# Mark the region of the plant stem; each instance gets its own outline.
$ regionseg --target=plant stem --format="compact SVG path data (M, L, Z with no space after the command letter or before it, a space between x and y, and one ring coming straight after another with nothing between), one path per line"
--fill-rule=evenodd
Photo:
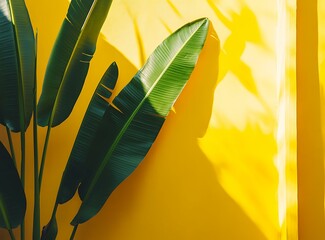
M38 34L36 31L35 52L35 72L34 85L35 87L34 92L33 113L34 114L33 119L33 137L34 143L33 141L34 149L34 205L33 226L33 240L39 240L40 238L40 188L39 184L38 159L38 142L37 121L37 78L36 73L37 73L36 69L37 63L37 38Z
M34 207L33 226L33 239L36 240L40 239L40 193L38 169L38 148L37 143L38 145L37 132L37 127L36 120L34 120L35 122L33 127L34 129ZM35 113L34 118L36 118L36 114Z
M15 240L15 237L13 232L11 228L9 229L8 230L11 240Z
M25 188L25 131L26 130L22 129L21 134L21 173L21 182L24 190ZM25 218L22 222L21 227L21 240L24 240L25 238Z
M77 225L79 224L75 225L71 234L70 239L71 240L73 240L75 236L77 229L79 225Z
M11 156L14 162L15 166L17 166L14 148L11 135L10 129L6 126L6 129L9 143L11 154Z
M39 176L39 192L41 189L42 179L45 163L46 156L49 140L51 130L51 126L49 125L47 129L47 130L44 146L42 156L40 169Z
M54 208L52 212L51 218L54 218L56 214L58 208L58 204L56 200L56 204L55 202Z

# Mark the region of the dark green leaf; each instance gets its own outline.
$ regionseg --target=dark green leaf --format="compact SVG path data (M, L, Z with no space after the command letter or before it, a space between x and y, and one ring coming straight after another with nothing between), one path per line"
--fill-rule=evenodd
M90 147L87 157L87 175L81 182L78 190L82 203L78 212L71 224L75 225L85 222L96 214L116 187L131 174L146 155L157 136L171 108L187 82L195 66L208 32L209 20L205 18L194 21L186 25L167 38L154 52L149 58L147 62L131 81L119 94L108 108L99 127L95 138Z
M13 131L25 131L29 124L31 118L33 107L34 73L35 65L34 35L27 9L26 8L24 0L0 0L0 123L7 126Z
M58 232L58 228L56 218L57 217L53 216L48 224L42 229L42 233L41 240L55 240Z
M26 200L24 192L19 176L12 159L6 149L0 141L0 227L9 229L14 228L21 224L25 214L26 208Z
M57 198L57 202L61 204L72 198L77 189L79 184L86 174L85 163L89 147L95 136L100 122L102 119L105 112L109 105L105 99L109 98L111 96L111 92L114 88L118 77L118 69L115 61L107 70L101 80L97 87L89 105L82 123L77 136L65 170L61 182Z
M97 39L102 25L106 17L113 0L72 0L69 7L67 15L62 25L60 32L53 48L45 76L41 97L38 106L38 124L42 126L49 125L53 127L63 122L70 114L83 86L85 78L87 74L90 62L95 51Z

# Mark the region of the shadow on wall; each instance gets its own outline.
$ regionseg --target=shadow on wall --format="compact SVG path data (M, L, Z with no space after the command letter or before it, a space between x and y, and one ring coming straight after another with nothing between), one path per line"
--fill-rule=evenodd
M113 239L170 239L230 239L267 239L243 211L228 195L219 184L215 172L214 167L207 158L198 145L198 139L205 134L211 115L214 92L217 83L218 73L218 61L219 43L211 29L210 35L198 63L188 84L175 105L176 113L171 112L155 143L145 159L133 175L114 192L106 205L97 217L80 227L77 234L77 239L86 239L91 236L100 239L108 238Z
M231 18L227 18L218 8L211 0L208 0L208 3L218 19L232 32L225 42L222 50L220 54L220 61L222 61L222 64L220 68L219 79L223 79L228 72L232 72L241 82L242 85L250 92L256 96L258 96L258 93L256 85L250 69L245 62L241 60L241 57L244 52L247 43L261 43L261 34L258 25L256 17L250 8L246 6L242 6L240 13L232 12Z
M270 116L274 112L261 95L257 87L251 68L242 58L248 43L258 45L261 47L265 47L263 42L261 30L259 26L257 18L253 11L246 5L240 4L242 5L239 13L232 11L229 17L225 16L219 9L216 3L212 0L207 0L207 2L215 14L215 15L230 32L230 34L223 45L220 54L220 63L219 79L224 79L229 72L235 76L243 87L259 101Z

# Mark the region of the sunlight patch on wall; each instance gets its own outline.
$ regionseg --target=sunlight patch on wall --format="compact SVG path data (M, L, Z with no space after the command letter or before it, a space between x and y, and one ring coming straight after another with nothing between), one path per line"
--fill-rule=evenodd
M204 137L200 139L199 143L203 151L214 166L219 182L232 199L240 205L245 212L263 232L268 239L277 239L281 231L279 227L279 208L283 211L281 217L283 222L285 217L285 206L278 206L278 171L274 159L278 153L277 140L277 119L278 103L276 78L277 80L276 35L278 18L277 13L277 5L263 2L256 4L256 1L236 1L239 6L236 10L226 8L221 1L215 1L215 5L221 8L215 10L223 25L229 28L230 32L221 43L219 83L215 91L213 109L209 127ZM219 35L224 34L216 29Z

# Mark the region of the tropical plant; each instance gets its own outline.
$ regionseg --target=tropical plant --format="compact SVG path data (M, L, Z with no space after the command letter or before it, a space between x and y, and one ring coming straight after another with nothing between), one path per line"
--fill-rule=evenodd
M21 226L21 239L25 239L24 224L24 217L26 209L26 198L24 193L25 165L25 132L28 127L33 113L34 151L34 210L33 239L55 239L57 234L56 212L58 207L71 199L77 190L82 203L71 223L74 227L71 238L73 238L79 224L84 223L98 213L114 189L131 174L144 158L155 140L171 108L189 79L205 41L209 26L209 19L203 18L187 24L172 34L157 47L145 64L118 95L113 100L109 100L118 78L118 70L117 63L112 63L103 76L93 95L81 125L62 177L51 219L40 234L40 192L51 129L61 124L70 114L80 93L88 71L90 61L95 51L98 35L113 0L72 0L51 54L46 72L41 96L37 105L36 92L36 59L37 33L35 38L24 0L0 0L0 122L7 130L10 152L0 143L0 227L5 228L9 231L11 239L16 239L11 229ZM16 157L11 136L12 131L21 133L21 168L18 172L16 165ZM47 132L40 167L38 163L38 141L37 124L42 127L47 126Z

